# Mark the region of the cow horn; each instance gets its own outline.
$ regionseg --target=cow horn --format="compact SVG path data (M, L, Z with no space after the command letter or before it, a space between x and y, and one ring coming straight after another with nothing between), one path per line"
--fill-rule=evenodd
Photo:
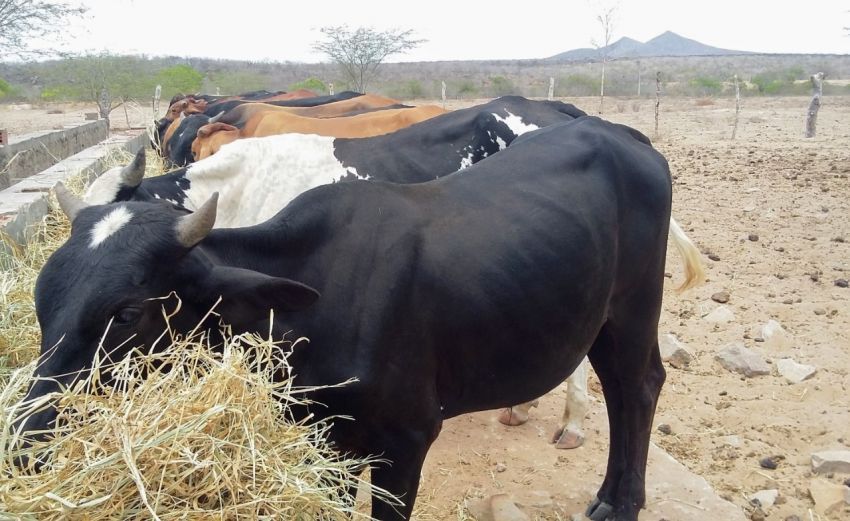
M128 187L137 187L141 182L145 172L145 148L141 147L137 152L132 162L121 170L120 175L121 184Z
M213 117L212 116L206 124L210 124L218 122L224 114L224 111L221 111Z
M180 218L176 226L176 233L178 241L185 247L190 248L194 246L207 236L215 224L217 208L218 192L214 192L210 198L194 213Z
M58 182L54 187L54 191L60 207L72 223L81 210L89 206L82 200L69 191L62 182Z

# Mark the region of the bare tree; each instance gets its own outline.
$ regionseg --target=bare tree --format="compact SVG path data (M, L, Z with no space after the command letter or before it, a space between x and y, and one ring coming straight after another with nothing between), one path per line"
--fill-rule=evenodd
M600 87L600 99L599 114L603 114L604 104L605 74L606 65L610 55L610 46L614 33L614 24L617 10L620 5L616 4L602 5L599 6L600 11L596 18L600 24L602 32L602 41L592 40L592 44L600 53L602 64Z
M87 9L83 6L72 7L63 2L55 2L39 0L0 0L0 62L12 57L27 58L56 54L56 49L48 50L32 48L33 41L43 40L49 37L54 38L57 33L67 28L68 21L72 18L83 15Z
M381 31L366 27L361 27L351 30L345 25L342 26L330 26L321 28L324 39L314 43L313 48L323 53L340 66L343 73L353 89L359 92L365 92L368 84L372 79L383 60L391 55L401 53L414 48L426 40L412 39L413 31L396 29Z

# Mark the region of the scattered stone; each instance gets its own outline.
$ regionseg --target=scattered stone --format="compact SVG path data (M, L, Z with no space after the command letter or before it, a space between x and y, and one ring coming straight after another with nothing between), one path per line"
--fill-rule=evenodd
M724 291L714 293L711 297L712 300L719 303L724 304L728 302L730 298L729 292Z
M502 473L506 471L507 469L506 464L501 462L498 462L495 467L495 471L498 473Z
M516 503L520 508L524 507L540 509L549 509L553 507L554 503L550 492L543 490L532 490L534 491L524 492L516 497Z
M783 304L789 305L794 303L794 299L792 298L787 298L782 301Z
M714 323L727 323L733 321L735 318L734 314L726 305L721 305L711 312L704 317L706 321Z
M845 488L841 485L835 484L821 478L811 480L809 487L809 493L815 503L814 509L818 514L827 515L843 507L848 502L845 493Z
M765 490L761 490L750 496L749 500L752 502L757 502L757 506L761 507L766 513L774 505L779 495L779 491L776 489L767 489Z
M720 261L720 257L716 254L713 253L708 255L708 258L713 261Z
M658 425L657 430L663 434L668 435L672 434L672 429L670 425L668 424L662 424Z
M848 288L848 281L845 279L836 279L834 283L836 287L844 288Z
M724 444L734 448L740 448L742 445L742 441L740 437L736 435L728 435L720 438L719 437L719 441Z
M765 521L766 519L766 514L761 508L757 507L751 512L750 517L751 521Z
M756 234L749 234L748 237L749 240L753 242L757 242L759 240L759 236Z
M848 479L845 479L843 483L844 483L845 486L850 487L850 478L846 478Z
M811 457L812 470L816 473L823 474L834 472L841 473L850 473L850 450L827 450L813 453Z
M668 362L672 366L678 369L686 368L693 360L693 356L684 344L677 339L673 334L665 334L659 340L659 345L662 361Z
M508 494L503 493L468 502L467 506L469 513L478 521L529 521L529 517L516 505Z
M790 383L799 383L814 376L817 371L815 367L810 365L800 364L789 358L779 359L777 363L777 367L779 374L786 378Z
M791 337L781 324L775 320L771 319L761 328L761 337L765 342L767 347L774 349L783 349L791 346Z
M822 316L826 314L828 312L823 308L815 308L814 310L814 314L818 316Z
M516 505L507 494L499 494L492 497L490 503L493 521L529 521L529 517L523 512Z
M717 354L714 358L727 370L741 374L747 377L770 374L770 367L761 356L756 352L747 348L743 344L737 343L729 345Z
M781 456L775 455L774 456L770 456L762 458L759 462L760 466L765 469L774 470L778 467L778 463L781 459L785 459Z
M793 515L786 517L784 521L802 521L800 517L796 515Z

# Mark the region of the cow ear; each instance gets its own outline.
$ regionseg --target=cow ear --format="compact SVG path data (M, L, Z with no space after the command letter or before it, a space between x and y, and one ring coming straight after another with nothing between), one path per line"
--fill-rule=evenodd
M204 292L213 300L222 299L217 310L222 316L225 322L234 324L262 320L268 317L269 310L273 308L276 312L299 311L311 306L319 297L319 293L314 289L306 285L286 278L267 275L256 271L241 268L217 266L213 268L204 283Z

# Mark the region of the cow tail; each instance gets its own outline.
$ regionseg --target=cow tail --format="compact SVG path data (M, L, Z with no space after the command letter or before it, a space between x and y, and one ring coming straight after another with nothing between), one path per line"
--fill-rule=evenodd
M705 277L700 257L700 253L696 246L688 237L671 215L669 226L670 235L676 248L683 260L685 273L685 280L676 290L682 292L688 289L696 286L702 283Z

